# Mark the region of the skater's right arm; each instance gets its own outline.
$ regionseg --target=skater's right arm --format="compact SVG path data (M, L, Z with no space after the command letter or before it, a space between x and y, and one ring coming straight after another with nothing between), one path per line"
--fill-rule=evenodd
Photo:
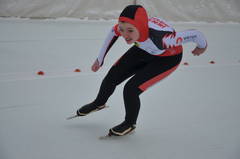
M108 34L100 51L98 57L92 66L92 70L95 72L103 65L104 61L104 59L110 49L115 42L118 38L120 35L117 30L117 25L115 25Z

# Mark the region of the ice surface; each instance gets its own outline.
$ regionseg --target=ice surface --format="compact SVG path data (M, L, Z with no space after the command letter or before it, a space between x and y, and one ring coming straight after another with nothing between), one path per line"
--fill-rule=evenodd
M240 159L240 137L240 98L239 94L240 86L240 57L239 50L240 24L176 23L172 23L178 31L191 28L199 29L207 36L209 47L206 54L196 58L190 53L195 44L188 44L184 46L184 56L183 61L179 69L166 79L160 82L141 95L142 106L135 134L118 139L103 141L97 138L107 133L109 128L123 121L124 111L122 95L122 88L124 84L120 85L107 103L111 107L85 117L67 121L66 117L74 113L80 106L89 102L95 98L102 79L114 62L130 47L121 38L116 42L106 58L104 67L97 73L90 72L91 64L95 59L107 33L114 23L113 21L82 21L60 20L36 20L0 19L0 127L0 159L69 159L73 158L90 159L102 158L107 159L118 159L122 158L143 159ZM44 77L36 74L41 70L45 72ZM77 68L81 69L81 72L73 72ZM188 61L188 66L182 64ZM213 60L216 64L209 64Z

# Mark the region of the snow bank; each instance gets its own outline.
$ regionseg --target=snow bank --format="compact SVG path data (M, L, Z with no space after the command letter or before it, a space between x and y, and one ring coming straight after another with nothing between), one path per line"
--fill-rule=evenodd
M128 0L114 1L106 0L102 1L96 0L46 0L42 1L36 0L1 0L0 5L0 16L5 17L49 18L69 17L74 18L78 18L101 19L99 18L108 19L113 19L117 18L122 9L125 5L132 4L134 0ZM238 0L172 0L164 1L166 0L140 0L136 2L145 6L151 16L160 16L171 21L187 21L224 22L240 22L240 1Z

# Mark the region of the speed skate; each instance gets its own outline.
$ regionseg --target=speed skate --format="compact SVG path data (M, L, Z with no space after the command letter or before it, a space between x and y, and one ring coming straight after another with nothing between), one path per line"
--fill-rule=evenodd
M91 111L85 114L82 114L77 111L78 112L74 115L67 117L66 120L75 119L73 118L81 117L85 116L91 113L96 112L103 109L109 108L109 106L104 105L100 107L98 107L98 108Z
M127 134L121 136L115 135L110 132L106 135L102 136L99 137L100 140L116 139L120 139L129 135L131 135L135 133L135 130L132 131Z

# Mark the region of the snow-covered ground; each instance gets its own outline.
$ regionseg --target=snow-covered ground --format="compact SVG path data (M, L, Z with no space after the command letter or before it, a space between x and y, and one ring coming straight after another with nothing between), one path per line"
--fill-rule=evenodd
M74 113L80 106L89 102L95 98L102 79L112 64L130 47L121 38L116 42L106 58L104 67L97 73L90 72L91 64L95 59L106 35L115 21L90 21L66 20L42 20L0 19L0 159L69 159L73 158L90 159L102 158L107 159L189 159L240 159L240 153L240 75L240 57L239 50L240 24L200 23L172 23L178 31L193 28L201 30L207 36L209 48L205 54L196 58L190 53L195 44L188 44L184 46L184 57L181 65L176 72L141 95L142 105L136 131L133 135L111 140L99 140L98 137L107 133L108 129L123 121L124 113L122 90L123 84L119 86L108 102L109 108L82 118L68 121L65 118ZM46 73L42 76L36 74L40 70ZM79 68L82 72L73 72ZM212 60L216 64L209 64ZM190 65L183 65L186 61Z

